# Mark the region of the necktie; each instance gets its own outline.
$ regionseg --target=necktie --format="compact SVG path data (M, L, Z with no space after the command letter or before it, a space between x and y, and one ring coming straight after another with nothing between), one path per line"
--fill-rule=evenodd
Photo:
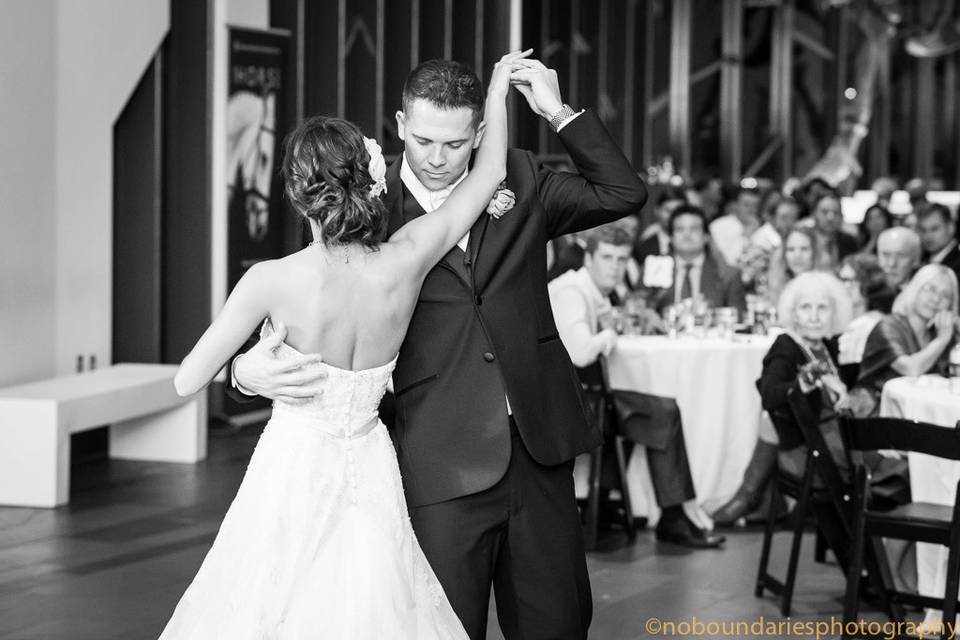
M692 284L690 274L693 264L691 263L687 263L682 266L684 270L680 294L680 299L682 300L693 297Z
M614 290L608 294L608 298L612 306L621 306L622 301L618 293Z

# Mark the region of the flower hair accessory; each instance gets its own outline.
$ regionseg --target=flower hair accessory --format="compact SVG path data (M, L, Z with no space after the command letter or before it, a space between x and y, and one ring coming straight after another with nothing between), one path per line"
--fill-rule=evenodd
M370 188L370 195L376 198L387 191L385 178L386 170L386 165L380 145L373 139L364 136L364 145L370 157L368 168L368 172L373 182Z

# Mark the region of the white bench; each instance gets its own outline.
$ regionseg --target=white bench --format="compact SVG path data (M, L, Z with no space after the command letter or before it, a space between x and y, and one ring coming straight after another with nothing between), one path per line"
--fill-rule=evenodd
M69 502L70 454L70 435L110 424L109 452L110 458L190 463L206 458L207 426L206 393L201 393L189 398L180 398L172 385L177 365L147 364L118 364L89 372L0 389L0 504L35 507L55 507Z

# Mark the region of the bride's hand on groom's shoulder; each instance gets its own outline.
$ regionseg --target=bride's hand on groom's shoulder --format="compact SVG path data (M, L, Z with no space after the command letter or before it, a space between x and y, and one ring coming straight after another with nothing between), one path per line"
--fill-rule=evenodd
M548 120L560 111L564 106L559 87L558 77L556 71L547 67L541 61L534 59L523 59L516 62L519 68L511 74L511 83L526 99L531 109L540 116Z
M233 375L238 387L245 392L274 400L281 399L290 402L304 402L322 393L322 388L326 373L323 368L307 366L322 362L321 354L306 354L292 353L278 360L276 352L286 337L286 327L281 323L277 323L274 332L264 336L248 351L237 358L233 366Z

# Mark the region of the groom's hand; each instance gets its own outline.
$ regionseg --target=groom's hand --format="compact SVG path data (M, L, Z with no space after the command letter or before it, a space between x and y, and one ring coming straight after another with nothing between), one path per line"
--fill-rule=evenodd
M322 393L323 382L327 373L321 368L310 366L323 361L319 354L296 354L285 356L283 360L277 359L276 352L286 336L286 327L281 323L277 323L274 333L262 338L248 351L234 360L233 375L239 389L249 395L259 395L273 400L280 399L290 402L304 402Z
M526 99L531 109L540 116L548 120L563 108L563 103L560 92L557 74L555 70L547 68L543 63L535 59L521 59L513 62L519 68L511 73L511 83Z

